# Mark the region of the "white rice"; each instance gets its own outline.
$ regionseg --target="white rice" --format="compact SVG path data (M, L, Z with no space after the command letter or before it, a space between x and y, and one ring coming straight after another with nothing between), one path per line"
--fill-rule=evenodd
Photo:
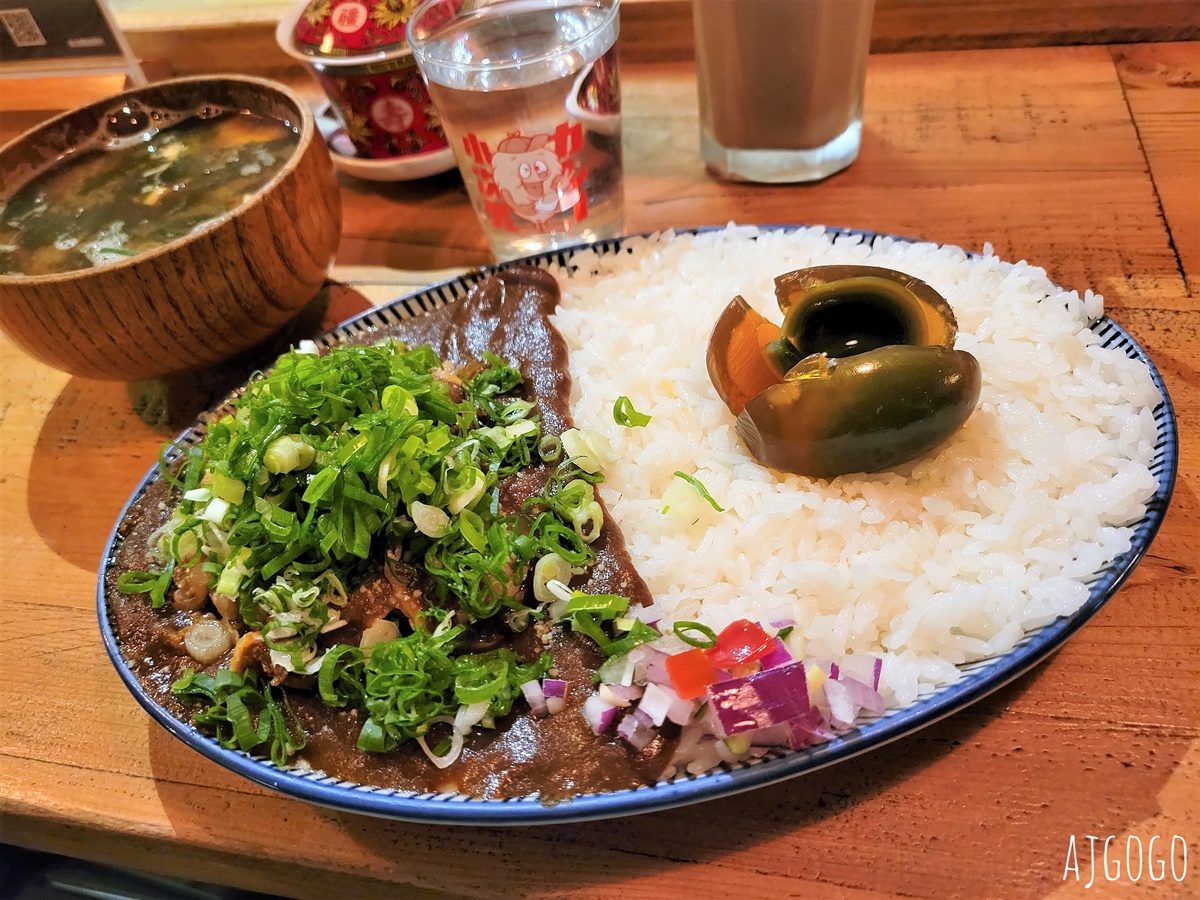
M1158 395L1146 366L1100 344L1087 325L1103 314L1101 297L1056 289L1039 268L986 256L972 259L958 248L880 240L872 246L816 228L787 233L733 226L701 236L664 234L628 242L633 253L574 255L571 274L558 270L564 298L555 322L569 343L575 424L606 434L619 456L601 491L667 621L699 619L718 629L741 616L763 622L793 619L809 656L837 660L849 653L880 653L884 660L881 690L889 703L902 705L960 676L959 664L1008 651L1029 630L1077 609L1087 597L1087 579L1130 545L1131 528L1156 488L1151 463ZM883 474L817 480L774 472L756 463L740 443L731 414L710 384L705 362L709 333L721 310L738 293L772 321L779 321L772 278L791 269L834 263L863 263L894 268L922 278L947 297L959 321L957 345L978 357L983 377L981 401L964 428L931 455ZM726 511L704 508L697 521L661 512L676 469L698 478ZM624 428L613 422L613 402L622 394L653 420L644 428Z

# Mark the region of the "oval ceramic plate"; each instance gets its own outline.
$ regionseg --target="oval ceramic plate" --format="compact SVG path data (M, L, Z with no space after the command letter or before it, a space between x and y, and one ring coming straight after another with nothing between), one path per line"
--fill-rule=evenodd
M1005 654L960 667L964 675L957 683L937 689L905 707L891 711L823 745L772 756L698 776L684 776L637 789L580 796L554 805L543 805L535 797L483 800L456 794L421 794L346 782L318 772L274 766L269 760L220 747L215 740L165 710L144 690L123 657L109 617L104 585L106 572L114 559L120 525L136 500L158 477L157 467L149 472L123 509L103 556L98 593L99 621L106 649L122 680L147 713L185 744L230 770L290 796L336 809L417 822L485 825L554 823L614 817L649 812L729 795L807 773L879 747L937 721L982 698L1026 672L1057 649L1113 596L1145 553L1165 514L1175 481L1178 441L1173 407L1156 367L1129 334L1105 317L1091 327L1106 345L1148 365L1161 398L1154 412L1158 432L1151 469L1159 484L1143 518L1133 525L1132 547L1093 577L1088 600L1075 613L1027 634L1015 648ZM459 299L498 265L439 284L351 319L319 340L324 346L335 344L352 334L386 328L402 320ZM529 258L520 262L568 264L577 247ZM603 254L621 251L624 237L585 246ZM202 422L182 434L180 444L194 444L204 435ZM828 233L874 241L879 234L831 229Z

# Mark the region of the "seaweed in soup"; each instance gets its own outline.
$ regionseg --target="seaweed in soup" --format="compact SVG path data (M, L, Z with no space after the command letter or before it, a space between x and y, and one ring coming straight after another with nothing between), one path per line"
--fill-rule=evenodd
M17 190L0 208L0 275L53 275L110 264L167 244L232 211L273 178L290 158L299 139L295 130L275 120L246 113L229 112L212 118L193 117L158 132L148 131L121 142L120 147L85 149L61 161Z

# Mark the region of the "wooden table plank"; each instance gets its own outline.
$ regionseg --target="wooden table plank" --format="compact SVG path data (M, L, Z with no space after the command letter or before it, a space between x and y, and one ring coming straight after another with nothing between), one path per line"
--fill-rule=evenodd
M871 51L878 53L1148 41L1194 40L1200 36L1200 7L1192 0L1017 0L876 0ZM169 61L177 74L199 74L230 70L283 74L293 67L274 41L275 24L293 5L282 0L206 0L113 0L111 5L136 55L142 59ZM621 54L628 63L693 60L692 0L623 0L621 15Z
M775 188L725 184L704 173L696 152L694 83L688 66L627 66L625 73L629 230L746 221L816 221L905 233L978 249L991 240L1003 257L1028 257L1070 287L1096 286L1158 364L1176 401L1183 441L1176 498L1150 554L1118 596L1046 665L961 714L860 759L780 785L708 804L615 822L514 829L429 828L330 812L278 797L213 765L177 742L136 707L102 653L94 622L95 571L112 522L166 435L136 418L127 386L67 377L28 360L0 337L0 669L0 840L298 896L379 895L394 883L407 895L655 898L700 892L713 897L1040 897L1059 887L1070 835L1185 835L1191 860L1200 859L1200 603L1194 553L1200 524L1200 376L1194 361L1200 313L1184 286L1112 56L1103 47L1046 50L904 55L872 59L864 155L849 171L816 186ZM415 184L376 186L343 182L347 229L339 264L427 270L486 261L486 249L460 186L448 176ZM1181 895L1170 880L1138 887L1149 896ZM1165 115L1180 93L1164 91L1158 109ZM355 274L379 287L377 272Z
M1200 293L1200 199L1197 195L1197 175L1200 171L1200 42L1176 44L1130 45L1112 48L1129 107L1148 161L1163 215L1172 239L1172 245L1192 294Z
M727 221L824 223L902 234L980 250L989 241L1003 258L1028 259L1070 289L1092 288L1123 303L1173 306L1189 302L1164 227L1156 217L1157 198L1107 49L1079 48L890 55L871 58L868 73L864 147L851 168L821 183L771 188L723 182L706 173L699 156L694 70L688 64L628 66L624 101L627 184L626 229L630 232L721 224ZM424 182L378 186L346 178L345 224L340 259L414 270L486 263L491 258L456 174Z

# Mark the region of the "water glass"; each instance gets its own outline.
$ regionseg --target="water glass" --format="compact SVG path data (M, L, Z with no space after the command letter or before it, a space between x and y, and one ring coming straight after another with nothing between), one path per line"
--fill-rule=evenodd
M618 33L617 0L426 0L408 22L408 38L454 152L473 205L495 255L503 260L619 234L624 226L620 102L616 41Z

